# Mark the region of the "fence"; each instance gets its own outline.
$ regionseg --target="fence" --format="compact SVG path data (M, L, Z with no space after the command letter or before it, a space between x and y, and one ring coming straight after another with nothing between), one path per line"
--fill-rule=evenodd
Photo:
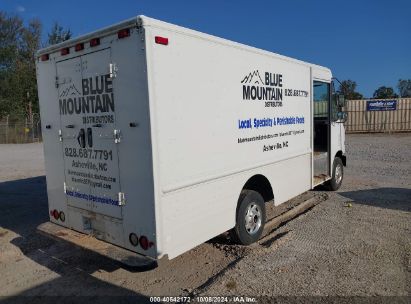
M361 100L348 100L345 109L348 113L348 118L345 124L346 131L347 133L374 132L398 132L411 131L411 98L401 98L397 99L383 99ZM388 102L396 100L395 104Z
M0 119L0 144L15 143L27 143L38 142L42 141L41 128L40 118L39 114L34 114L29 117L20 116L16 117L7 116Z

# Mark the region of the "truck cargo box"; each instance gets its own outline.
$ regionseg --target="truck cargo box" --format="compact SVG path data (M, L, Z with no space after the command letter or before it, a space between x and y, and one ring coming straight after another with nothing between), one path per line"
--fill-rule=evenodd
M345 160L343 125L331 115L342 107L332 98L330 69L325 68L166 23L143 16L139 16L121 23L38 51L37 71L50 215L50 221L150 257L159 258L165 255L172 258L223 232L242 225L241 202L248 193L257 193L264 201L278 205L326 181L339 178L335 157ZM264 208L256 204L246 209L245 219L250 239L254 239L253 232L259 234Z

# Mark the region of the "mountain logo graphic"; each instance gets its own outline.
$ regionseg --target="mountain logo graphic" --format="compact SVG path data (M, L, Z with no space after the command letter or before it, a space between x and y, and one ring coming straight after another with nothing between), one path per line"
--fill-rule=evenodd
M60 98L63 97L67 97L72 96L81 95L81 94L77 88L75 87L74 83L68 87L61 91Z
M264 85L264 83L260 75L258 70L254 70L256 71L251 72L246 76L245 76L241 82L242 83L248 83L255 84Z

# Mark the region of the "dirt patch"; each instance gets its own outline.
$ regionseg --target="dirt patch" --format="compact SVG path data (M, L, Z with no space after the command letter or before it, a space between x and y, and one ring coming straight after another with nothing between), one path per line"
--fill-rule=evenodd
M8 234L8 231L6 230L2 230L4 231L0 231L0 237L3 237Z
M67 234L67 233L60 231L56 233L56 236L66 236Z

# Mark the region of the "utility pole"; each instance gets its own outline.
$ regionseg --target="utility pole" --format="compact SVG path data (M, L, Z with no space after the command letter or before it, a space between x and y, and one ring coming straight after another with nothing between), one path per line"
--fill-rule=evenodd
M30 94L27 90L28 109L29 122L31 125L32 127L33 121L32 106L32 102L30 100Z
M9 115L7 115L6 118L6 144L8 144L8 140L9 126Z
M25 129L26 141L27 143L28 136L31 129L32 135L33 133L33 118L32 107L32 103L30 100L30 94L27 90L26 97L27 95L28 107L28 127L26 124Z

